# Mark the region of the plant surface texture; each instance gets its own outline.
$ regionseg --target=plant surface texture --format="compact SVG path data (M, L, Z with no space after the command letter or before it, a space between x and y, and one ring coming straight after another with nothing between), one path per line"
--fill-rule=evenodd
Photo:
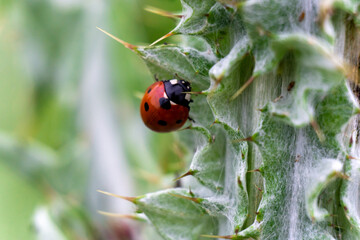
M144 60L152 74L156 74L159 79L173 79L175 72L179 78L190 81L193 91L203 93L193 96L190 115L196 122L189 122L186 129L177 134L193 155L189 169L185 170L182 180L186 187L163 190L130 199L147 218L163 238L169 240L189 240L213 238L240 239L289 239L293 240L360 239L359 191L360 177L359 170L360 166L358 140L358 77L360 46L359 28L360 24L360 3L356 0L252 0L245 1L226 0L182 0L183 10L181 14L167 15L179 19L179 23L168 35L181 35L182 42L177 45L159 43L144 47L122 43Z

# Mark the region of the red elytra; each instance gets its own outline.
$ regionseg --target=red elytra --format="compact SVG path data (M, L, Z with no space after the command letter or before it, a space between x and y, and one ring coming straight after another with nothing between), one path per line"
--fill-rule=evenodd
M191 90L188 82L182 80L180 81L175 79L168 81L159 81L154 83L148 87L142 100L140 107L140 111L142 119L145 125L152 130L158 132L168 132L176 130L182 127L185 123L188 118L189 114L189 108L187 102L187 106L177 104L169 99L165 89L170 89L169 91L172 97L179 97L181 93L183 98L185 89L178 88L180 85L187 90ZM167 88L165 88L165 84L167 84ZM186 100L186 101L190 102L190 99ZM189 85L183 85L183 83L187 84ZM177 88L174 87L176 84Z

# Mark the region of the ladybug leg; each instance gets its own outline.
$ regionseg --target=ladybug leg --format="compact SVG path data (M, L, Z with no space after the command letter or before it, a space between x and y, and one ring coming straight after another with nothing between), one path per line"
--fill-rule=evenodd
M154 78L157 83L159 80L157 77L157 74L154 74Z
M195 120L190 117L188 117L188 120L194 123L195 123Z

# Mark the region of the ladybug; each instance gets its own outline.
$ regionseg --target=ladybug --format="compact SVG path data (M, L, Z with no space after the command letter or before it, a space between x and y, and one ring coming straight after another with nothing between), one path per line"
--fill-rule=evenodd
M189 103L192 102L190 93L191 89L190 83L184 80L173 79L169 80L157 81L148 87L143 98L142 99L140 107L140 111L142 119L145 125L152 130L158 132L169 132L181 128L189 117L189 112L190 110Z

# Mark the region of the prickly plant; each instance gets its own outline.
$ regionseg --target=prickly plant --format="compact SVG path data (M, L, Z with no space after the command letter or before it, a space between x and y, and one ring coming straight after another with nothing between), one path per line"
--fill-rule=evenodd
M189 168L181 177L188 187L169 189L133 198L129 198L154 226L164 239L184 240L209 238L248 239L360 239L359 190L360 185L358 135L358 73L360 48L359 19L360 3L355 0L182 0L183 10L182 14L159 13L179 20L178 25L163 38L181 34L182 42L178 45L156 43L145 47L132 45L117 39L144 60L152 74L156 74L159 79L171 79L175 75L192 83L193 91L202 94L194 95L190 115L195 121L178 135L194 154Z

